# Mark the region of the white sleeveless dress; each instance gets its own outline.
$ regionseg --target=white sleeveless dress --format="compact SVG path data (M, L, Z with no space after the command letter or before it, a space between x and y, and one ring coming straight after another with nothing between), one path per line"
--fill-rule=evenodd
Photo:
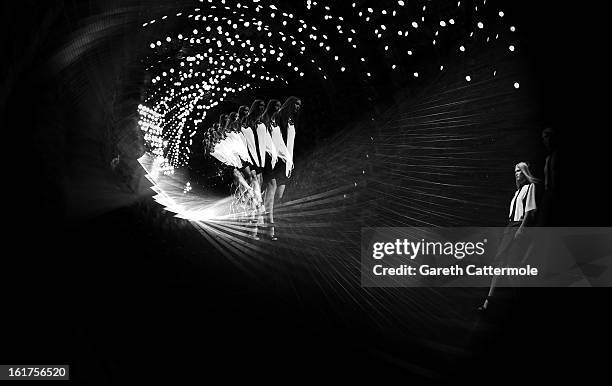
M291 169L292 161L292 156L289 152L284 140L279 125L273 125L271 129L271 138L274 145L277 150L278 158L284 162L279 165L285 169L281 172L286 175L286 169L288 165Z
M250 153L249 161L253 166L257 167L261 167L261 163L260 163L258 155L259 153L256 147L256 143L253 131L250 127L243 127L241 130L245 141L248 153Z
M278 156L278 152L266 127L265 124L261 122L257 124L257 137L259 144L259 158L262 164L260 166L264 168L266 167L266 153L270 154L271 160L271 165L267 165L270 170L275 166Z
M294 145L296 132L295 127L293 122L289 122L287 132L287 141L286 148L287 146L288 157L292 162L287 162L286 167L286 174L287 178L289 178L294 167Z
M243 163L246 162L250 162L248 154L248 150L246 146L246 142L242 133L232 132L230 134L232 138L234 151Z

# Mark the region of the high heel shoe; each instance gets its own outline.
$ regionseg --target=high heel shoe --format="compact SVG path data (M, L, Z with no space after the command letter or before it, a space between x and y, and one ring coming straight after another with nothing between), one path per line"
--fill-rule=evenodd
M489 306L490 301L490 297L488 295L485 299L484 303L476 309L480 312L486 312Z
M270 227L269 239L272 241L277 241L278 239L278 238L275 233L275 227L273 226Z

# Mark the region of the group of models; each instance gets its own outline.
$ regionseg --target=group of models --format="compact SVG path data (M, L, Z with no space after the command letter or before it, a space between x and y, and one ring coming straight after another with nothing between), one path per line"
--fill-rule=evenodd
M207 153L231 168L234 182L234 200L232 211L240 214L239 218L246 219L253 223L251 238L259 239L260 228L266 228L262 234L272 240L278 240L274 224L274 203L282 200L286 186L294 168L294 157L295 128L301 105L301 99L291 96L282 105L279 100L272 99L266 105L263 100L255 100L250 107L242 106L235 112L221 115L219 122L214 124L205 134L203 144Z

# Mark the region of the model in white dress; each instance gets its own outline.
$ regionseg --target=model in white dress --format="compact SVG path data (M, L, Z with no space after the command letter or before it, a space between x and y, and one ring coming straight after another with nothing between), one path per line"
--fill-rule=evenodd
M279 153L279 162L273 173L277 183L277 193L276 197L277 201L281 201L284 195L286 186L292 174L295 165L294 148L296 133L295 125L301 108L301 99L292 96L287 99L273 118L273 120L279 129L273 129L273 141L278 144L277 147L282 149Z
M257 125L256 132L259 144L259 157L262 162L262 172L264 191L264 204L266 211L265 219L268 230L267 235L270 240L277 240L274 229L274 220L273 205L276 192L276 183L272 174L273 169L277 163L278 157L278 151L271 136L271 127L272 117L281 107L280 101L274 99L269 101L264 111L258 120Z
M537 208L536 199L536 185L540 181L533 176L526 162L519 162L515 167L515 177L517 189L510 203L510 210L508 220L508 224L504 230L495 258L496 264L503 265L516 264L519 257L524 258L527 248L524 238L525 228L531 226L535 223L535 216ZM486 311L495 289L498 277L494 276L491 282L488 294L483 303L479 308L480 311Z

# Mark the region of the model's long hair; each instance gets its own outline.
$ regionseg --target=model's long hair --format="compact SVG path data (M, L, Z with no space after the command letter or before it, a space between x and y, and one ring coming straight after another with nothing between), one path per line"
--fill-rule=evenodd
M219 122L215 122L212 127L210 138L210 140L211 144L215 144L218 138L218 135L220 126Z
M247 115L244 118L243 122L243 126L248 127L250 127L254 125L257 121L259 117L257 113L256 108L259 104L263 103L265 101L258 99L256 99L252 104Z
M274 113L272 112L274 105L275 105L281 101L275 99L271 99L268 103L265 109L260 118L260 122L261 120L269 129Z
M219 120L219 128L222 130L226 127L228 114L221 114Z
M541 181L535 177L534 177L529 168L529 166L527 162L520 162L515 165L515 169L517 166L530 184L532 183L537 184ZM516 183L518 189L521 187L518 181Z
M237 114L236 120L235 120L237 128L239 129L245 117L246 117L249 110L249 107L245 105L243 105L239 107Z
M235 112L231 112L228 117L227 123L225 126L225 131L227 132L232 131L234 130L234 126L235 120L237 113Z
M282 105L280 109L273 115L272 119L276 124L280 126L283 131L286 131L290 118L296 123L298 117L294 113L294 107L298 100L300 102L300 98L293 96L289 96Z

